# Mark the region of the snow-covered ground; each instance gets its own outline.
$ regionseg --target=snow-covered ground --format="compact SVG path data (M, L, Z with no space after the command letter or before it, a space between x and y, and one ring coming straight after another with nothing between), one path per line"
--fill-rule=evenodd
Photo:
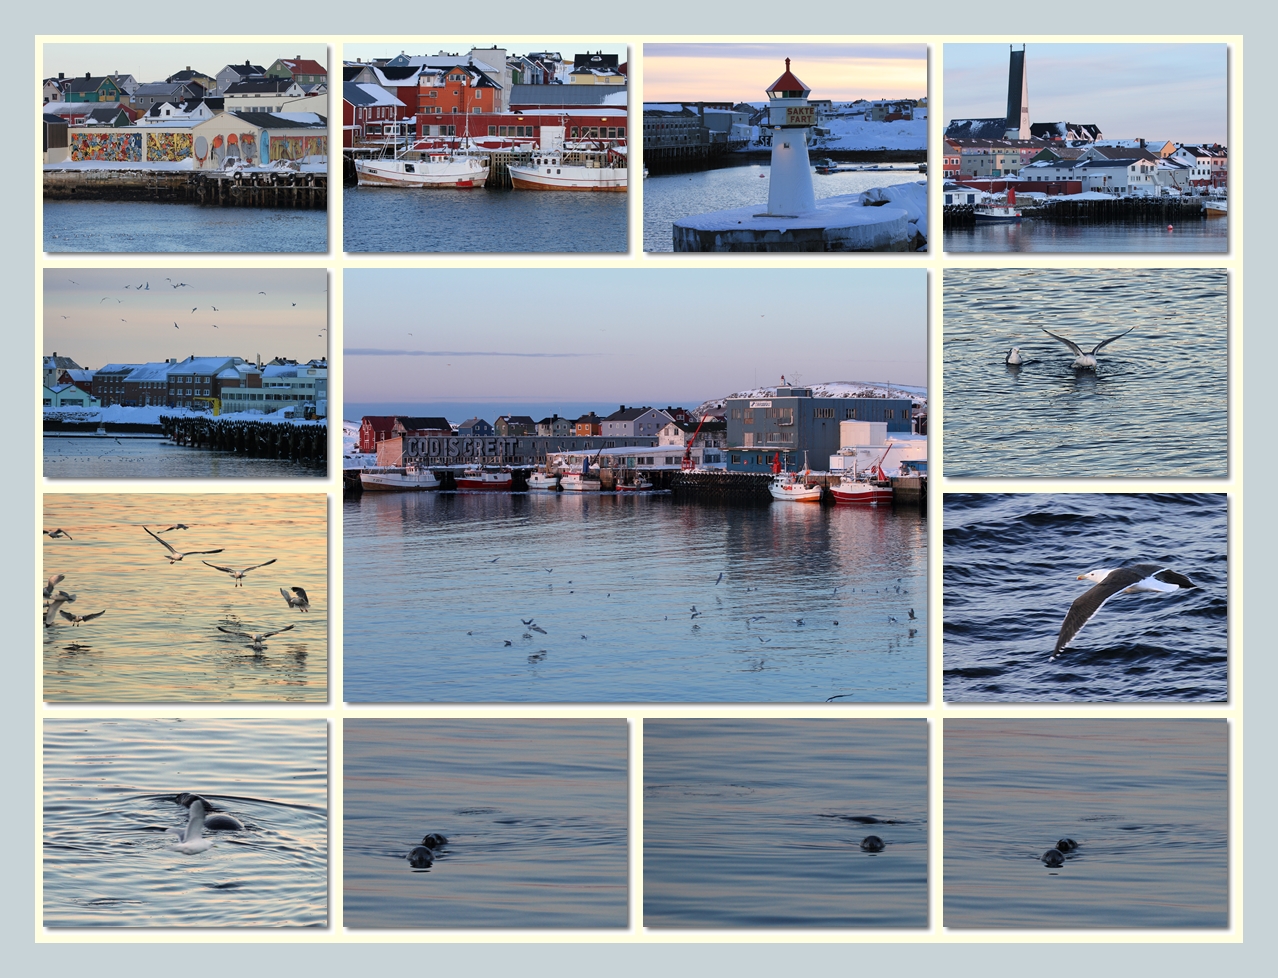
M874 398L910 398L916 410L927 410L927 388L876 382L854 381L832 381L822 383L795 385L810 388L814 397L851 398L855 397ZM702 416L706 411L723 409L730 398L748 398L752 399L776 397L777 386L744 390L704 402L692 411L695 416Z
M130 407L118 405L113 405L95 409L44 408L44 418L76 422L159 424L161 415L173 417L212 417L208 412L194 411L184 408L152 407ZM285 417L281 410L273 413L251 412L223 413L216 420L283 422L308 425L326 425L326 419L306 420L300 417Z
M830 135L816 136L810 129L808 138L810 151L827 150L906 150L927 151L927 120L925 110L919 110L914 119L889 122L876 122L867 120L862 113L837 114L820 122L818 128L830 130ZM759 127L752 128L752 140L742 151L759 150L762 146Z

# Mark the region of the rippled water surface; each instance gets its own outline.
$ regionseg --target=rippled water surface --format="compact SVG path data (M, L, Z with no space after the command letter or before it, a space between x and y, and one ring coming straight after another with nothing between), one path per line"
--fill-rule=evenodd
M366 493L344 505L345 697L351 701L681 701L923 701L926 697L926 520L915 510L832 508L781 503L755 508L731 508L675 501L670 496L601 494Z
M83 615L105 610L104 616L77 626L60 618L43 632L44 697L56 702L324 702L327 698L327 526L325 497L312 495L47 494L44 498L45 529L63 528L73 538L43 539L44 575L65 574L58 587L78 597L62 609ZM144 525L157 532L181 522L189 528L160 534L179 552L222 549L222 553L190 556L170 565L163 547L143 530ZM248 639L220 632L217 625L254 634L294 626L255 652ZM202 561L240 569L272 559L275 563L250 572L238 588L227 574L204 565ZM279 588L303 587L311 601L309 613L287 607Z
M628 914L628 732L625 720L377 720L346 720L344 755L344 915L347 926L393 928L625 928ZM429 869L412 869L407 853L430 832L448 838Z
M43 203L43 245L45 252L238 253L326 252L327 248L327 212L319 210L276 209L244 207L209 207L192 204L156 203L140 201L82 201L47 201Z
M925 927L927 923L927 724L921 720L647 720L644 724L644 925L650 927ZM885 844L881 853L863 852L859 843L874 834Z
M203 450L177 445L165 439L86 435L43 437L43 474L48 478L76 479L149 478L323 478L326 473L324 468L287 460L248 457L229 452Z
M328 920L327 724L316 720L56 720L44 721L43 872L44 925L82 927L323 927ZM243 831L208 831L213 847L194 854L179 853L164 829L185 827L189 813L176 799L183 792L196 793L244 825Z
M644 252L673 252L673 223L693 215L756 204L767 206L770 165L752 164L696 172L651 176L643 182ZM872 188L912 182L922 178L916 167L891 171L852 171L822 175L813 173L813 186L816 199L858 193Z
M952 269L944 275L945 472L947 476L999 477L1225 477L1228 473L1228 273L1217 269L999 269ZM1064 336L1089 352L1100 341L1134 330L1099 351L1097 371L1073 369L1074 353L1039 327ZM1014 345L1027 362L1019 367L1005 365L1006 354Z
M945 230L943 244L945 252L1062 252L1119 253L1223 253L1228 251L1228 219L1223 217L1180 222L1169 232L1165 224L1151 223L1072 225L1029 219L1016 223L988 223Z
M602 192L410 189L348 187L344 191L344 250L351 252L496 252L623 252L627 251L628 193Z
M1225 720L945 720L944 797L944 922L947 927L985 928L1220 928L1228 925L1228 728ZM1040 857L1063 836L1079 843L1060 868L1048 868Z
M1064 494L988 495L946 494L944 501L944 698L953 701L1225 701L1228 697L1228 509L1225 495ZM1076 578L1090 570L1156 561L1186 576L1198 587L1170 593L1119 593L1110 599L1055 660L1051 658L1061 625L1073 601L1094 585Z

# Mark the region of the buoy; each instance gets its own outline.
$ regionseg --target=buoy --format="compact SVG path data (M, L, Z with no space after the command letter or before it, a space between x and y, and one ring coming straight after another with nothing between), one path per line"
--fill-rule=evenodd
M1173 231L1173 226L1169 224L1167 228L1168 231Z

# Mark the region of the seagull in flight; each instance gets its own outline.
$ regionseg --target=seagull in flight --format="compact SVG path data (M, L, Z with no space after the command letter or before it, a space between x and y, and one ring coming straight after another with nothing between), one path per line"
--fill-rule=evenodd
M242 587L242 579L251 571L275 563L277 559L272 559L263 563L247 567L241 570L237 570L233 568L218 565L214 565L206 561L201 562L208 566L225 573L231 576L234 582L234 586L238 586Z
M1076 369L1086 369L1095 370L1097 366L1096 353L1104 347L1109 344L1133 331L1137 327L1133 327L1122 333L1100 342L1087 353L1074 342L1050 331L1043 327L1039 328L1068 347L1076 355L1072 365Z
M69 540L73 540L69 533L61 528L57 528L53 530L43 530L43 534L48 536L52 539L58 539L64 537Z
M290 608L296 607L303 612L309 612L310 608L308 595L304 589L300 587L291 587L292 594L281 586L280 591Z
M56 621L58 613L64 604L72 603L77 599L77 594L70 594L64 591L58 591L50 596L50 602L45 611L44 619L44 623L46 627L52 626Z
M217 625L219 631L239 637L247 638L251 640L249 647L259 652L266 647L265 639L294 628L296 624L290 624L277 630L260 633L250 633Z
M47 599L51 598L54 592L56 585L66 578L64 574L56 574L49 577L43 590L43 597Z
M105 608L102 611L85 615L78 615L62 610L58 610L61 617L77 626L83 622L91 621L105 614Z
M158 532L165 533L177 530L185 530L190 528L187 524L178 523Z
M186 556L197 555L210 555L222 552L221 548L211 551L180 552L147 527L143 525L143 529L169 551L165 556L172 564L182 561Z
M1051 658L1055 659L1100 609L1114 596L1121 593L1158 592L1167 593L1197 588L1195 584L1185 576L1158 563L1133 563L1116 568L1100 568L1077 576L1077 580L1090 580L1094 585L1073 602L1063 622Z
M165 833L177 836L177 840L171 847L185 854L196 854L204 851L213 846L213 840L204 838L205 824L205 806L203 800L197 799L190 804L188 823L182 829L168 828Z

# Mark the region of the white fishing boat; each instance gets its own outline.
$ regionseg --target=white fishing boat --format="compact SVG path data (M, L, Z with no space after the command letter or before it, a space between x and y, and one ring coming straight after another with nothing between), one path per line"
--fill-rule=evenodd
M808 486L800 476L806 473L783 472L775 475L769 486L769 491L773 499L783 501L820 503L822 490L819 485Z
M411 160L404 158L355 160L358 185L363 186L472 189L484 187L489 173L487 161L474 156L435 154L420 160Z
M563 127L542 127L543 149L535 151L529 164L519 165L512 164L508 167L513 188L524 190L599 191L626 192L628 179L628 160L624 147L570 149L563 143Z
M370 467L360 471L360 480L362 488L366 491L409 491L438 489L440 481L429 468L410 465L403 467Z
M1015 190L1008 186L1006 205L988 204L975 205L973 213L975 220L979 222L1018 222L1022 220L1022 211L1015 206Z
M580 472L566 472L561 476L560 487L565 492L601 491L602 485L599 476L584 474Z
M539 470L530 474L527 479L527 486L529 491L546 492L551 492L559 490L559 475Z

